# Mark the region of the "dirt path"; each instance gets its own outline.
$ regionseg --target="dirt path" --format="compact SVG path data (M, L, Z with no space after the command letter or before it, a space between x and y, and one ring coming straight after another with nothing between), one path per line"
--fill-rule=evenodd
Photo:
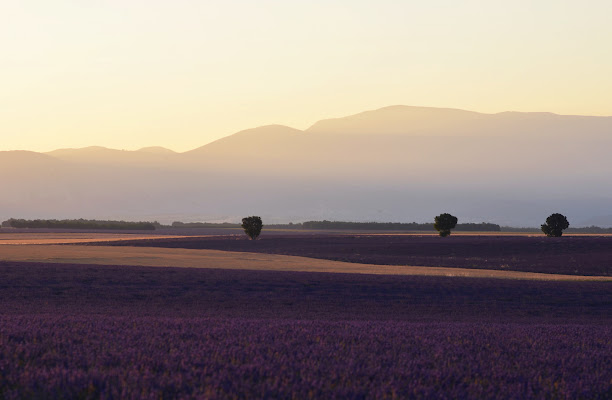
M179 238L187 237L189 236L160 235L125 234L111 233L11 233L0 232L0 245L9 245L58 244L85 243L105 241L135 240L150 239Z
M612 277L558 275L508 271L413 266L398 266L359 264L291 256L209 250L92 246L62 245L0 245L0 261L30 261L35 262L149 266L158 267L165 266L180 267L291 271L406 275L455 276L482 278L520 279L558 281L605 281L612 282Z

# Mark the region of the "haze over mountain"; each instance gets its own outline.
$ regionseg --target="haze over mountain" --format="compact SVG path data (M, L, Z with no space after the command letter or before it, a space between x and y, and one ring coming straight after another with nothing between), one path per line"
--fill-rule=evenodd
M164 222L175 220L236 220L248 214L260 215L269 222L327 219L363 221L428 221L439 212L451 212L465 222L489 221L503 224L537 226L552 212L563 212L573 225L595 221L600 215L612 215L612 189L608 184L612 174L612 159L608 154L612 144L612 117L565 116L547 113L510 113L488 114L452 109L394 106L345 117L319 121L304 131L276 124L242 131L185 153L177 153L158 147L129 151L94 147L55 150L44 154L29 152L0 152L0 176L6 189L0 196L0 217L157 219Z
M99 146L89 146L91 147L60 149L56 150L45 153L45 154L64 161L88 164L116 165L131 165L135 167L154 167L163 165L163 163L171 159L176 153L170 150L159 147L153 147L132 151L111 149Z
M173 154L177 153L172 150L159 146L152 146L148 147L144 147L136 151L147 153L158 154Z
M505 112L494 114L485 114L476 112L444 108L397 106L390 106L378 110L368 111L347 117L322 120L310 127L307 132L332 134L385 134L423 136L520 136L536 135L540 137L553 136L557 137L574 136L578 134L587 135L592 138L609 139L612 117L571 116L542 112L535 113Z

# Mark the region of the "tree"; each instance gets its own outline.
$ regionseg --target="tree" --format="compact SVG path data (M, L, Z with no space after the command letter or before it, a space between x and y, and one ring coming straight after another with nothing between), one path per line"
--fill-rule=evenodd
M242 219L242 227L247 235L252 240L256 240L260 234L263 226L261 218L258 216L249 216L251 217L246 217Z
M449 236L451 233L451 229L455 228L458 221L457 217L447 213L443 213L435 217L434 222L434 228L438 231L440 236L443 237Z
M569 223L566 217L559 213L553 213L546 219L546 223L541 225L541 230L549 237L561 237L564 229L566 229L569 227Z

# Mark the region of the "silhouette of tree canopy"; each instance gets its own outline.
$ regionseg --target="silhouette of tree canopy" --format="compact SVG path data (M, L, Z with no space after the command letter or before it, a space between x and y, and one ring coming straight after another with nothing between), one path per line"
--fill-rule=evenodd
M239 228L242 226L239 224L229 223L225 222L221 223L196 222L186 222L188 223L178 221L174 221L171 226L174 228Z
M347 230L384 230L391 231L395 230L400 231L434 231L434 223L418 223L414 222L408 223L386 222L356 222L334 221L322 220L324 221L307 221L300 224L292 224L293 228L324 230L328 229ZM501 231L500 225L491 223L469 223L457 224L455 228L458 231ZM267 225L268 227L285 228L289 226L281 223L274 225Z
M246 217L242 219L242 227L247 235L252 240L256 240L259 235L260 235L263 225L261 218L258 216L249 216L251 217Z
M569 223L566 217L559 213L553 213L546 219L546 223L541 225L541 230L549 237L562 237L563 231L569 227Z
M440 236L443 237L449 236L451 233L451 229L455 228L458 221L457 217L447 213L443 213L435 217L434 222L434 228L438 231Z
M2 225L17 228L36 228L59 229L89 229L94 230L98 229L109 230L155 230L159 223L157 222L132 222L124 221L102 220L89 220L83 219L63 220L47 219L49 220L38 219L34 220L16 219L12 218L3 222Z

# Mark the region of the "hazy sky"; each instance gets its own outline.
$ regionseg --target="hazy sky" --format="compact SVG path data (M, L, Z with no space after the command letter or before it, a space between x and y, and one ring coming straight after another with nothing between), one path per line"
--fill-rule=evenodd
M24 149L42 151L59 148L97 145L125 149L159 145L183 152L239 130L277 122L302 129L323 118L342 116L395 104L462 108L481 112L520 111L548 111L565 114L612 115L612 45L612 3L608 0L569 1L557 0L430 0L426 1L374 0L229 0L217 1L195 0L0 0L0 150Z

